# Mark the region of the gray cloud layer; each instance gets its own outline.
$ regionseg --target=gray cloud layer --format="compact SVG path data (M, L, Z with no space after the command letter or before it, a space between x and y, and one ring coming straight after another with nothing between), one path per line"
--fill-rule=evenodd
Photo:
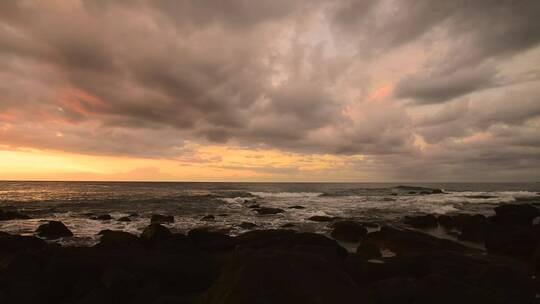
M532 70L509 74L503 63L536 50L540 39L540 2L535 0L515 1L370 1L366 0L328 1L242 0L200 1L110 1L92 0L71 2L21 1L0 1L0 143L94 154L133 155L148 157L173 157L181 152L185 141L273 148L306 153L367 154L380 168L397 167L388 176L400 177L401 171L413 172L395 164L409 162L416 167L437 166L439 171L433 178L442 179L449 173L456 175L475 164L483 168L509 168L513 163L540 168L538 105L538 71ZM413 72L400 74L395 82L394 92L381 103L370 101L371 81L379 71L371 62L378 62L409 47L426 57ZM489 132L481 143L462 140L479 132ZM430 152L420 151L419 136L430 146ZM522 178L535 178L539 175L523 170ZM434 105L434 109L417 109L419 105ZM415 59L403 55L401 63ZM533 55L531 65L540 61ZM412 117L410 111L421 111Z

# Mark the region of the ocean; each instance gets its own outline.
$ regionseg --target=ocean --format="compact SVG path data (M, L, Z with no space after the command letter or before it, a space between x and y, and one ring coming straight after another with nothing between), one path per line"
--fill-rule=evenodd
M184 232L195 227L210 227L235 235L246 231L237 224L248 222L256 224L256 229L278 228L285 224L293 224L296 230L323 233L329 233L329 223L309 221L309 217L316 215L338 217L379 224L399 224L404 215L425 214L446 214L469 213L493 214L493 207L506 203L525 203L540 204L540 183L317 183L231 183L149 182L28 182L6 181L0 183L0 209L15 209L30 216L32 219L0 221L0 231L32 236L39 225L50 220L61 220L73 231L75 237L59 240L65 245L92 245L98 241L98 232L104 229L121 230L139 234L150 222L151 214L173 215L176 221L168 226L172 231ZM271 215L260 215L251 207L255 206L281 208L283 213ZM111 220L99 220L90 218L105 214L111 215ZM131 222L124 222L117 219L130 215ZM206 215L214 215L214 220L203 220ZM302 205L303 209L289 208Z

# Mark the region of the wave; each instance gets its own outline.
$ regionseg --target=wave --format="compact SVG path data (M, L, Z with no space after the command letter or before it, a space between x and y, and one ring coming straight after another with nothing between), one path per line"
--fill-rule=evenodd
M324 193L318 192L249 192L253 195L262 198L297 198L314 197L318 197L322 195Z

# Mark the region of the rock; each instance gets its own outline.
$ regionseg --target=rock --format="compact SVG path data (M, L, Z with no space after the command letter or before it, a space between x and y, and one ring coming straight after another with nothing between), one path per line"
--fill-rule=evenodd
M291 223L287 223L282 225L281 224L281 228L291 228L296 226L295 224Z
M225 217L227 217L231 215L226 213L220 213L222 214L218 214L218 216Z
M260 207L260 205L258 204L252 204L248 206L248 208L253 209L261 208Z
M313 255L330 261L340 262L348 255L347 250L342 247L334 240L319 234L311 233L297 233L293 230L277 229L271 229L267 230L253 230L240 235L234 238L236 249L241 251L248 249L253 250L276 251L294 252Z
M329 222L334 220L334 218L333 217L325 216L312 216L307 219L311 221L322 222Z
M437 218L433 215L429 214L430 215L414 216L407 216L404 218L404 222L412 227L422 229L433 228L437 228L438 224Z
M251 229L257 227L257 225L253 223L249 222L243 222L239 224L238 223L238 227L245 229Z
M163 215L157 214L153 214L151 218L151 223L154 224L160 224L173 223L174 221L174 216Z
M296 205L288 207L290 209L305 209L305 207L300 205Z
M367 235L367 229L358 223L351 221L342 221L332 224L333 229L330 235L335 239L342 241L351 242L359 242L363 236Z
M375 303L386 304L409 303L413 303L414 298L416 290L416 280L409 278L396 277L379 281L374 284L372 288L374 293Z
M382 256L380 250L377 246L377 245L371 242L362 242L357 248L356 253L361 256L367 259L374 259L381 258Z
M483 243L485 239L486 229L486 217L482 215L474 215L470 216L462 228L462 231L458 238L461 240L466 241L474 242Z
M118 218L118 221L123 222L131 222L131 221L130 217L126 216Z
M415 194L418 192L422 194L441 194L445 192L441 190L443 189L431 188L424 187L410 186L398 186L393 188L396 189L400 191L408 191L408 194Z
M221 276L217 280L203 296L202 303L232 303L236 304L269 303L365 303L365 295L344 271L330 262L319 259L310 255L286 252L251 252L246 254L238 253L233 256L230 262L223 268Z
M272 215L281 213L286 212L282 209L278 208L265 207L261 207L257 209L254 210L260 215Z
M540 211L535 207L529 204L509 204L507 205L501 205L495 208L496 217L498 224L503 225L516 225L531 226L534 218L540 215Z
M101 215L90 217L90 219L95 220L110 220L112 219L111 215L107 214L103 214Z
M151 242L157 242L155 241L165 240L171 237L173 235L172 234L169 229L168 229L160 224L159 224L153 223L155 224L151 224L144 229L140 237L143 240Z
M233 248L234 246L233 238L225 234L213 231L207 228L196 228L189 231L187 236L189 240L199 248L210 251L218 251L229 250Z
M215 216L213 215L208 215L204 216L200 219L203 221L213 221L215 220Z
M489 253L509 256L518 259L528 261L530 260L534 253L537 245L540 241L540 227L514 226L500 225L496 216L488 218L485 230L485 245L486 249Z
M449 240L437 238L427 234L416 231L404 229L402 230L386 226L382 226L380 231L372 232L367 234L364 240L372 242L382 249L388 249L400 256L413 256L421 254L445 251L459 252L462 253L477 252L477 250L470 248Z
M6 235L2 235L0 238L0 253L8 253L19 252L36 251L41 250L47 247L47 243L43 240L39 238L30 236Z
M19 219L30 219L30 217L28 215L21 213L17 211L11 210L4 210L0 209L0 221L14 220Z
M40 225L37 229L36 231L37 235L43 237L47 239L56 239L64 237L69 237L73 236L73 234L62 222L58 221L49 221L48 223Z
M135 212L131 213L127 216L132 217L139 217L139 214Z
M112 249L141 249L142 247L139 238L136 236L127 232L121 231L104 230L98 233L102 235L100 241L95 247L101 248Z

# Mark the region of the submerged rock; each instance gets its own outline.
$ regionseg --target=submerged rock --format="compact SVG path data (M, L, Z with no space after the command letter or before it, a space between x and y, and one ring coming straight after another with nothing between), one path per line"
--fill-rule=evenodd
M333 229L330 235L335 239L342 241L349 242L356 242L360 241L362 237L364 237L367 233L367 229L360 224L353 221L342 221L332 224Z
M356 253L364 258L368 259L372 259L381 258L382 256L380 250L377 245L372 242L363 242L356 248Z
M36 231L37 235L43 237L47 239L56 239L64 237L69 237L73 236L73 234L62 222L58 221L49 221L48 223L40 225L37 229Z
M174 216L165 215L157 214L153 214L151 217L151 223L154 224L154 223L158 224L173 223L174 221Z
M290 209L305 209L306 207L299 205L296 205L288 207Z
M254 210L259 214L262 215L270 215L277 214L285 212L283 209L277 208L265 207L261 207L257 209Z
M151 224L144 229L140 237L141 239L146 241L155 242L160 240L164 240L170 238L172 234L169 229L168 229L160 224L153 223L155 224Z
M140 241L138 237L130 233L122 231L103 230L98 234L102 235L100 241L95 247L101 248L112 249L141 249L142 247Z
M95 220L110 220L112 219L111 215L107 214L103 214L99 215L90 217L90 219Z
M124 216L126 217L121 217L117 219L118 221L123 222L131 222L131 220L129 216Z
M207 215L205 216L204 216L200 219L203 221L211 221L215 220L215 216L213 215Z
M334 220L334 217L324 216L320 216L316 215L318 216L312 216L307 219L311 221L322 222L329 222Z
M436 217L434 215L428 214L429 215L413 216L407 216L404 218L404 222L412 227L417 228L424 229L431 228L435 228L438 226L438 222Z
M0 209L0 221L14 220L19 219L29 219L31 218L27 215L17 211L11 210L4 210Z
M257 225L253 223L249 222L243 222L239 224L238 223L238 227L245 229L251 229L257 227Z

